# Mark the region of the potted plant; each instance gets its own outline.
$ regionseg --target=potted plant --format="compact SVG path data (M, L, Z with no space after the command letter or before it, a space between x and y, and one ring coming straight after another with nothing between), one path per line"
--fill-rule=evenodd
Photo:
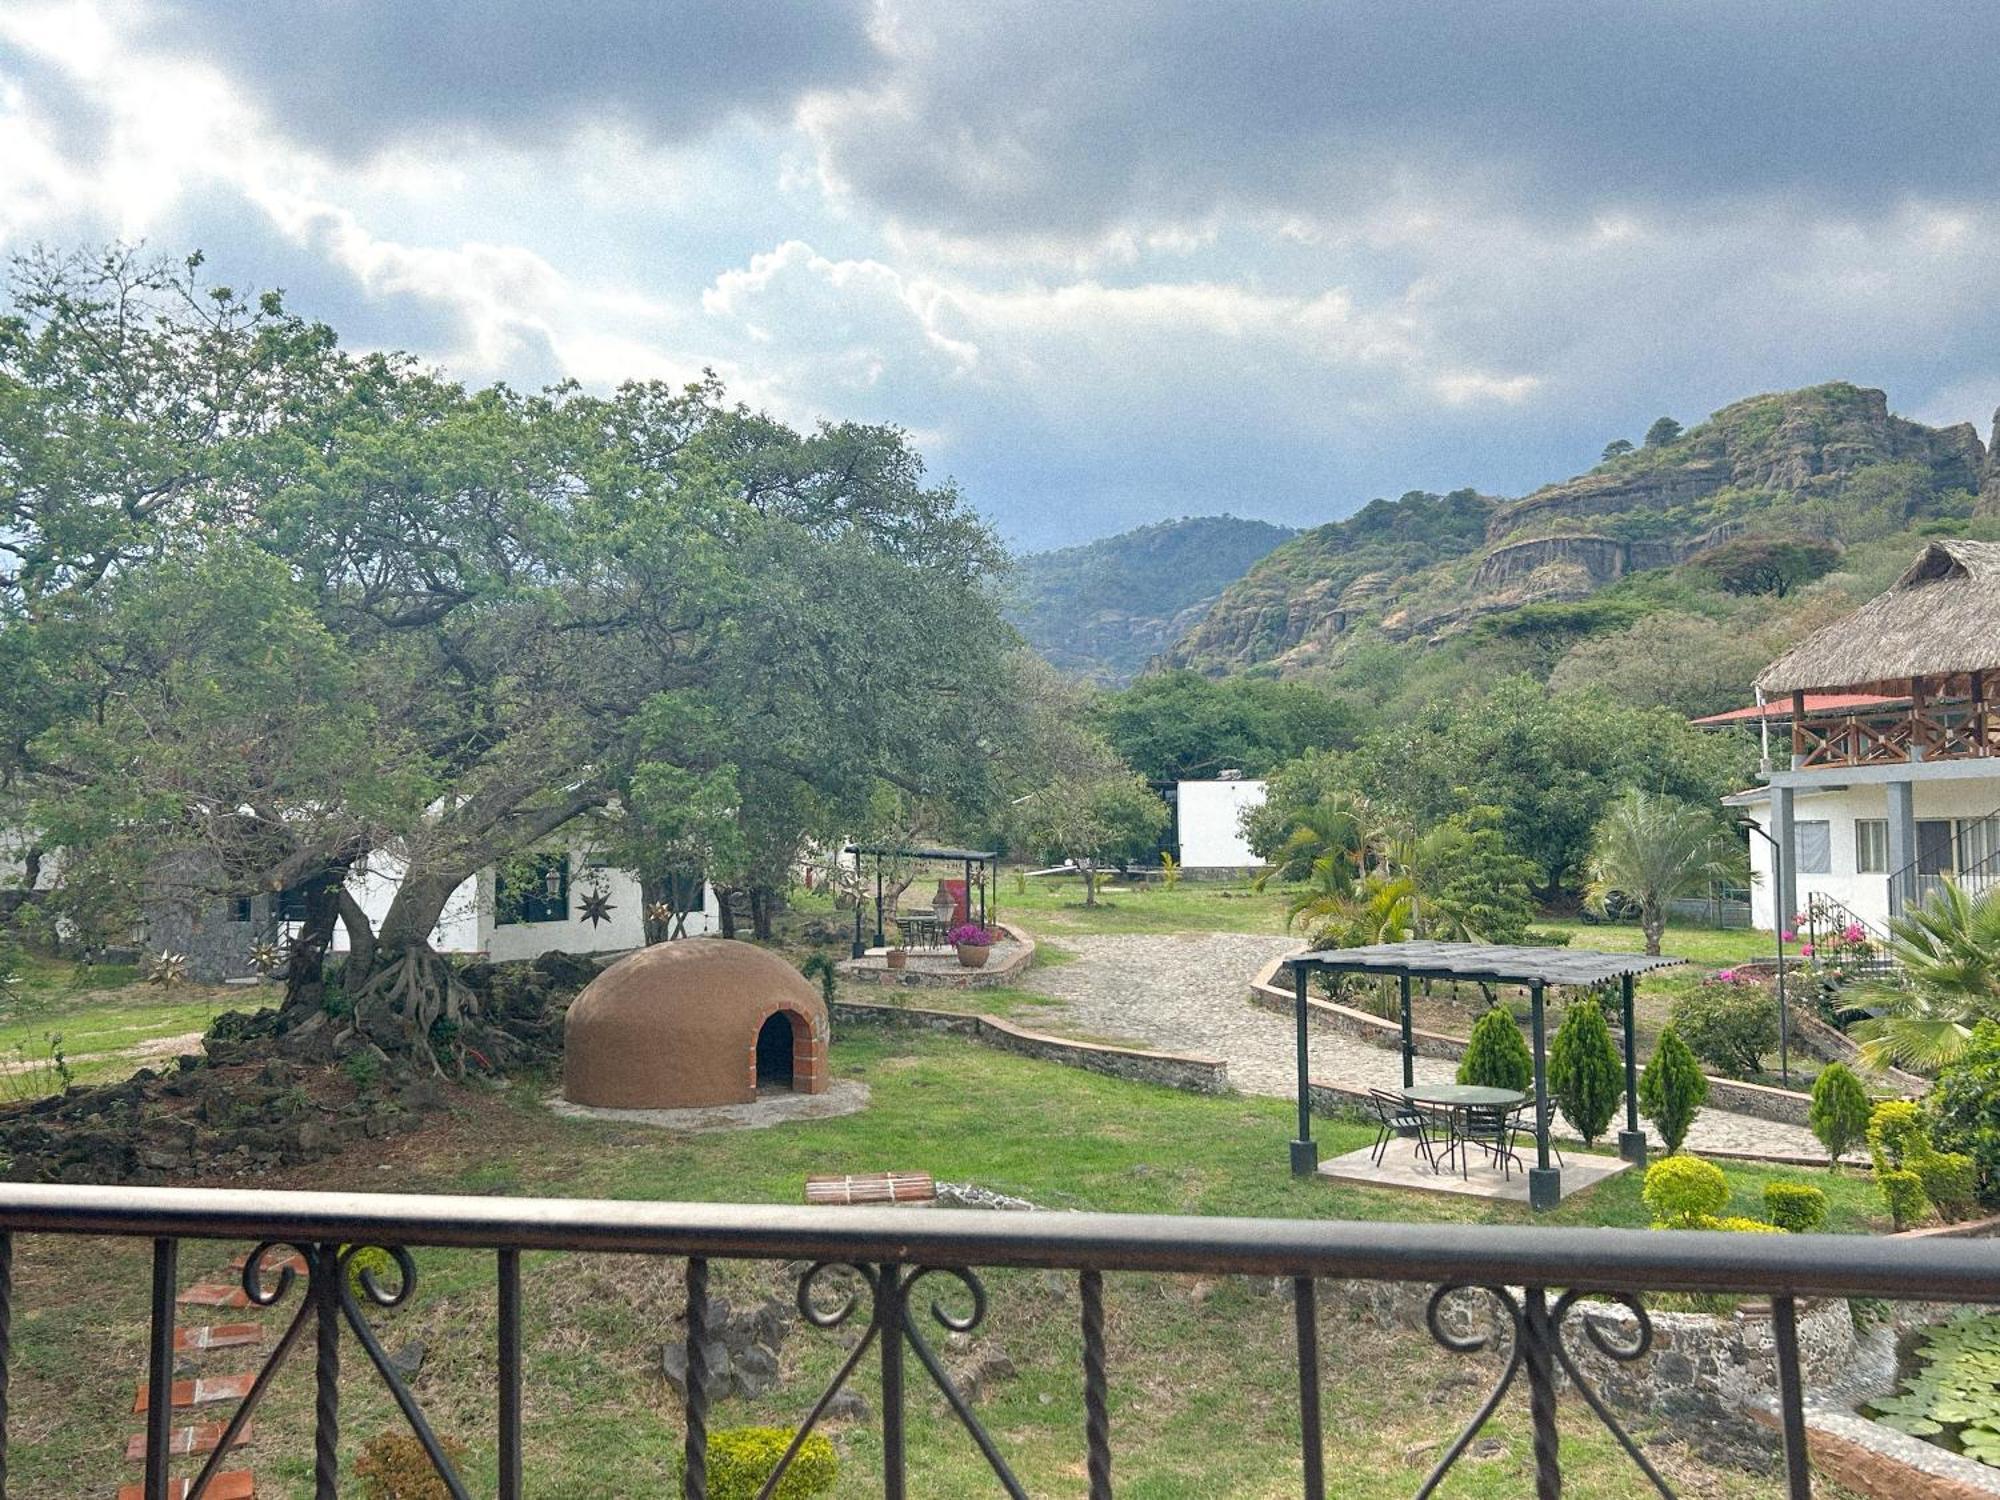
M892 971L901 971L906 967L908 952L904 944L899 923L894 942L886 949L885 960L887 967Z
M969 968L979 968L985 965L996 937L994 933L977 924L968 922L952 929L946 939L954 946L960 965Z

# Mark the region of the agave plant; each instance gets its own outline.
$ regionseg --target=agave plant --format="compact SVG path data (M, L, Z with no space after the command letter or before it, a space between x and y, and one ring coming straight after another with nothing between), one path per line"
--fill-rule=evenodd
M1865 996L1883 1009L1883 1014L1854 1028L1853 1035L1863 1043L1862 1059L1874 1067L1891 1062L1930 1071L1954 1061L1962 1053L1975 1025L1983 1019L2000 1020L2000 885L1974 897L1948 879L1926 903L1891 920L1888 950L1902 970L1905 986L1872 988Z

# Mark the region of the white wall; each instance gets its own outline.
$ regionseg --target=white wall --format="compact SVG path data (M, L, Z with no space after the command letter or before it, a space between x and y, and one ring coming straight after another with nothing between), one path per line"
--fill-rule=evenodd
M1184 869L1220 869L1253 867L1259 863L1241 834L1240 821L1243 811L1263 805L1267 785L1262 779L1226 781L1183 781L1177 784L1178 861Z
M351 872L345 886L369 918L372 927L378 930L408 869L405 859L385 851L371 851L363 869ZM480 886L477 878L465 881L454 890L429 938L438 952L471 953L480 952ZM349 947L345 925L336 923L332 951L343 952Z
M1795 880L1801 909L1813 893L1832 897L1878 928L1888 923L1888 872L1856 872L1856 820L1888 818L1888 789L1882 784L1865 784L1825 791L1798 790L1794 800L1794 822L1823 819L1830 824L1831 870L1826 874L1798 873ZM1960 778L1932 781L1912 778L1915 819L1979 819L2000 809L2000 773L1990 778ZM1774 887L1770 845L1755 836L1750 839L1753 880L1751 900L1753 925L1762 930L1773 930ZM1767 800L1742 810L1768 831L1772 808ZM1781 913L1788 923L1794 913Z

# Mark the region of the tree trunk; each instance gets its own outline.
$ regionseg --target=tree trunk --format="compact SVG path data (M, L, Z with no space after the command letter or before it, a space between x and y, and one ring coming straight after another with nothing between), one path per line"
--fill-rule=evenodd
M773 893L769 887L753 886L750 891L751 914L754 938L759 941L771 942L773 934L772 917Z
M717 887L719 934L723 939L734 939L737 935L733 898L735 894L733 888Z
M1645 942L1645 953L1650 956L1659 956L1661 949L1661 941L1666 925L1664 912L1658 903L1651 899L1645 899L1641 907L1641 927Z
M1096 907L1096 872L1093 864L1086 862L1079 865L1085 893L1084 908L1089 909Z
M325 994L324 965L338 915L339 898L342 893L340 879L345 873L343 868L329 873L333 878L308 893L305 919L291 948L286 971L285 991L280 1013L286 1030L323 1013Z

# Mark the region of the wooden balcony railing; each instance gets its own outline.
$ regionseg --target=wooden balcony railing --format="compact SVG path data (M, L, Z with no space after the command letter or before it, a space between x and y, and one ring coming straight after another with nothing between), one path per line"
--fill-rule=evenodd
M2000 756L2000 715L1983 703L1962 702L1930 704L1829 718L1793 719L1793 754L1800 768L1841 768Z

